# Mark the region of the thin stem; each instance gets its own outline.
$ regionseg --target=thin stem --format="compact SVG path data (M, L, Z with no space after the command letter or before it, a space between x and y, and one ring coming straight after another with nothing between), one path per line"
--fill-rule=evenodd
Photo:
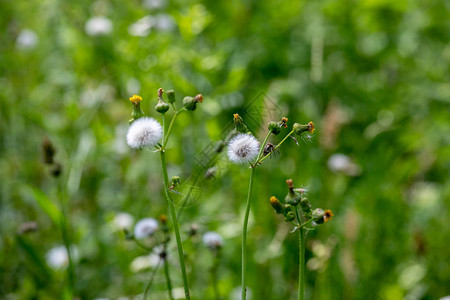
M211 270L212 283L214 292L215 300L219 300L220 298L219 294L220 296L218 285L217 275L219 264L219 258L220 252L219 248L218 250L214 251L214 259L213 266Z
M164 148L160 149L161 160L161 164L163 173L164 185L164 189L167 201L169 206L169 210L171 215L175 233L177 245L178 252L182 274L186 299L188 300L190 299L190 295L185 266L184 256L178 223L174 205L169 193L169 189L168 188L169 184L165 154ZM166 139L169 136L167 135Z
M168 292L169 294L169 298L172 300L173 300L172 289L172 285L170 276L169 272L169 268L167 256L164 260L164 269L167 285Z
M185 110L185 108L184 107L179 110L180 111L175 111L171 121L168 128L167 133L163 138L163 142L162 149L165 149L166 146L170 135L174 124L176 119L179 114ZM164 114L163 116L163 121L164 119ZM163 127L164 129L164 126Z
M144 299L146 299L148 293L153 282L155 274L156 274L156 272L160 265L160 262L159 262L151 274L151 276L149 282L146 287L145 290L144 295Z
M254 181L254 176L256 168L252 166L251 170L249 186L247 198L246 208L243 225L242 246L242 295L241 299L244 300L246 299L246 248L247 232L248 220L249 216L252 193L252 192Z
M261 157L263 153L263 151L267 142L268 139L271 134L271 131L269 131L264 140L261 147L255 163L255 167L256 165L259 161L259 160Z
M287 138L291 136L294 132L294 130L292 130L277 146L275 146L271 153L275 151L285 142ZM257 163L261 163L263 161L269 156L270 156L270 153L266 155L257 161Z
M298 298L299 300L303 300L304 298L305 278L305 241L304 230L301 226L299 229L299 277Z
M66 206L66 201L64 201L64 195L63 186L62 182L58 184L59 195L58 196L61 214L60 219L60 224L63 243L67 253L68 259L67 278L68 278L70 293L72 297L75 290L75 271L72 254L70 249L71 245L71 240L69 230L69 224L67 219Z

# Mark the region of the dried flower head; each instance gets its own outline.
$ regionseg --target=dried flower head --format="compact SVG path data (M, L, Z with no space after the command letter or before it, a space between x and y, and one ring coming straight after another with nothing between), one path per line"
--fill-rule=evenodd
M331 210L327 210L329 209L325 210L324 215L324 221L325 223L332 219L332 218L334 215Z
M256 158L259 152L259 143L257 139L253 136L249 134L243 134L241 133L236 136L229 142L228 147L228 156L231 161L236 164L240 164L249 163Z
M127 143L131 148L138 149L146 147L152 147L156 145L162 137L162 127L159 122L152 118L146 117L142 117L133 122L130 126L126 137Z
M203 236L203 241L204 245L211 249L217 249L222 247L223 245L223 240L222 236L215 232L209 231L211 232L206 232Z
M144 218L137 223L134 229L134 235L136 239L141 239L151 235L158 229L158 224L156 220L152 218Z

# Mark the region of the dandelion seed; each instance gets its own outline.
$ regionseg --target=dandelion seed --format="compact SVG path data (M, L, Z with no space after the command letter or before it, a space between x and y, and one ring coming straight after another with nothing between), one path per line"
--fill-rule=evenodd
M205 246L211 249L217 249L222 247L223 245L223 240L222 236L215 232L209 231L211 232L206 232L203 236L203 242Z
M130 126L126 137L127 143L131 148L138 149L146 147L152 147L156 145L162 137L162 126L155 119L147 117L142 117L133 122Z
M253 136L249 134L239 134L231 140L228 145L228 156L231 161L236 164L241 164L248 163L255 159L258 154L259 150L259 143L257 139Z
M134 234L135 238L137 239L141 239L151 235L158 229L158 224L156 220L152 218L146 218L141 220L135 225Z

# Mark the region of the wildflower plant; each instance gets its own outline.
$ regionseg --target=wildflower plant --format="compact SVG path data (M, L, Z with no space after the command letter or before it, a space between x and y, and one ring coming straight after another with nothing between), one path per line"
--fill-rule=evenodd
M228 143L228 157L231 162L237 164L248 164L251 171L250 175L245 212L242 231L242 266L241 274L242 288L241 299L246 300L246 266L247 252L246 248L247 240L247 231L249 215L251 206L251 202L256 168L261 165L264 161L273 154L278 153L280 146L290 137L296 141L295 137L301 137L305 132L313 133L315 129L314 123L310 121L307 125L302 125L298 123L294 123L291 130L276 146L268 142L271 135L279 135L284 129L288 128L288 120L285 116L279 121L272 121L268 123L268 131L262 143L257 140L246 125L244 121L237 113L233 117L235 129L230 135L233 134Z
M298 229L299 235L299 272L298 299L300 300L304 299L305 271L305 242L308 230L314 230L319 225L327 222L332 219L333 215L332 210L324 210L321 208L317 208L313 209L306 196L306 189L300 188L294 188L293 180L289 178L286 182L288 188L288 192L283 202L279 200L274 196L270 197L269 201L275 212L275 213L283 216L285 222L290 222L294 227L293 233Z
M178 176L173 176L171 182L169 182L165 153L166 148L177 117L182 113L188 111L194 111L199 103L203 102L203 96L199 94L193 97L185 97L183 100L183 107L177 110L176 105L176 98L173 90L167 91L167 101L163 98L164 90L161 88L157 90L158 101L155 107L156 112L161 115L161 124L155 119L150 117L146 117L140 106L143 97L135 95L129 99L133 106L132 117L129 121L130 125L126 138L128 145L134 149L155 149L155 151L160 153L162 171L165 196L169 207L169 213L171 217L175 234L180 265L183 280L185 295L186 299L190 299L190 294L185 265L184 256L180 233L176 211L170 192L172 192L175 186L179 184L180 180ZM167 128L166 126L166 114L171 107L173 111L173 116ZM172 299L170 281L168 278L169 297ZM143 228L147 228L146 230L153 228L148 221ZM168 277L168 267L166 263L165 270ZM166 242L163 247L166 248L167 244ZM136 234L134 238L139 238Z

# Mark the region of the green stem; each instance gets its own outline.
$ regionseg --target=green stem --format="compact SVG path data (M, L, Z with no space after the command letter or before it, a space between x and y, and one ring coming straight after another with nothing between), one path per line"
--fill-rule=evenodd
M159 268L160 263L158 263L157 266L156 266L151 274L151 276L149 282L146 287L144 294L144 299L146 299L146 298L154 279L154 277L158 268Z
M299 229L299 281L298 294L298 298L299 300L303 300L304 299L305 279L305 241L304 230L301 226Z
M165 260L164 258L164 269L167 285L168 292L169 294L169 298L172 300L173 300L172 289L172 285L170 276L169 272L169 268L167 256Z
M294 130L292 130L277 146L275 146L271 153L275 151L285 142L287 138L291 136L294 132ZM270 156L270 153L266 155L257 161L257 163L261 163L263 161L269 156Z
M213 266L211 270L212 282L213 288L214 290L215 300L219 300L220 299L219 294L218 284L217 275L219 263L219 251L221 250L216 250L214 254L214 259Z
M246 299L246 249L247 231L248 221L250 209L251 200L254 181L254 176L256 168L252 166L251 171L248 193L247 198L246 208L243 225L242 246L242 295L241 299L244 300Z
M67 275L69 286L70 293L70 297L74 297L73 296L75 289L75 270L70 247L71 245L71 241L69 229L69 223L67 218L66 207L66 201L64 201L64 194L63 190L62 183L58 184L59 195L58 195L61 214L60 219L60 224L63 243L67 253L68 257L68 262L69 264L67 270Z
M161 159L161 163L163 174L165 195L169 206L169 210L171 215L175 233L180 264L181 268L186 298L188 300L190 299L190 295L185 266L184 255L182 245L179 228L176 214L174 205L172 200L170 196L168 188L169 184L166 161L165 158L165 151L163 147L160 151ZM167 138L169 134L165 137Z
M180 111L175 111L171 121L168 128L167 133L165 136L163 134L163 142L162 149L165 149L166 146L170 135L174 124L176 119L179 114L185 110L185 108L184 107L179 110ZM164 114L163 116L163 125L164 123ZM164 124L163 127L164 129ZM165 130L164 131L165 133Z
M271 134L271 132L269 131L264 140L261 146L259 153L255 162L254 164L256 167L258 163L261 158L262 154L268 139Z

